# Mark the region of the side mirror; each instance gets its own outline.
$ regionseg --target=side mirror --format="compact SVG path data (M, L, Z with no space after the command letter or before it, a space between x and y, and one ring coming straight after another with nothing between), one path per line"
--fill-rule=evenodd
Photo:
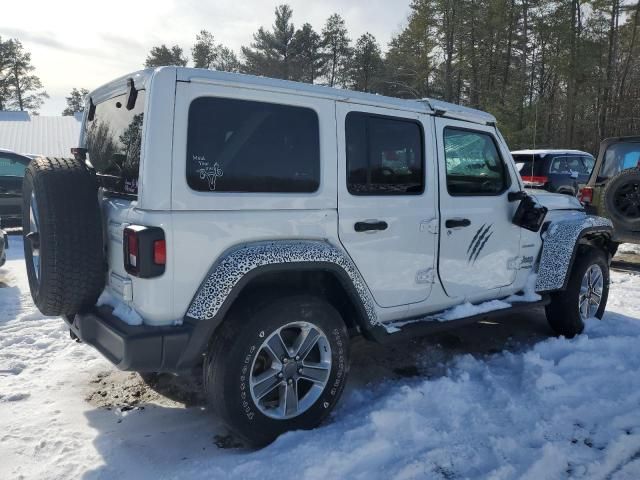
M510 202L521 201L528 197L527 193L524 191L518 191L516 192L509 192L508 195L508 201Z

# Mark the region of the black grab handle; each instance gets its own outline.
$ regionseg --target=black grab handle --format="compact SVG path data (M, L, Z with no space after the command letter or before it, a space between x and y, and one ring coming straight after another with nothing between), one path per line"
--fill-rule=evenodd
M445 223L445 227L448 228L467 227L471 225L471 221L468 219L447 219Z
M356 232L375 231L380 231L384 230L388 228L388 224L384 221L361 221L354 224L354 228Z

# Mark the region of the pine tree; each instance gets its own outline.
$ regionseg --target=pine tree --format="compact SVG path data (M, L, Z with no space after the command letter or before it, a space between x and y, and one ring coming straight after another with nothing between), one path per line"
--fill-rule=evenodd
M294 73L293 64L293 54L292 49L295 30L293 23L291 23L292 11L287 4L276 6L275 13L275 22L271 31L266 31L262 26L254 35L254 41L250 47L242 47L242 52L245 59L244 72L252 74L284 79L290 79Z
M6 93L0 92L1 95L6 95L3 108L18 110L23 111L28 110L33 114L37 114L39 109L49 95L43 90L43 86L38 76L33 74L35 68L31 63L31 54L25 51L20 41L16 39L9 39L7 44L3 49L4 61L0 62L7 65L5 68L6 73L3 82L4 86L0 88Z
M188 61L186 57L184 57L182 48L177 45L175 45L170 48L163 44L162 45L153 47L152 48L144 63L145 68L150 68L154 67L171 65L182 66L186 66Z
M66 97L67 107L63 110L62 115L65 116L71 116L77 113L84 111L84 101L85 97L89 94L89 90L82 88L79 90L74 87L70 93L70 96Z
M349 71L350 86L356 90L367 92L375 92L380 87L380 83L383 72L383 62L380 48L374 36L367 32L358 38L354 49Z
M0 35L0 111L5 110L8 106L10 94L9 82L10 70L10 66L11 64L9 56L10 46L9 41L3 41Z
M294 79L309 83L313 83L324 73L326 64L326 57L323 53L322 48L322 43L320 35L314 31L312 26L306 22L294 35L292 48L295 67Z
M345 76L351 56L350 41L344 19L338 14L333 14L328 18L322 31L322 41L325 48L326 63L326 77L327 83L330 87L341 85L345 83Z
M230 49L222 45L217 45L216 50L216 57L213 63L212 68L219 71L232 72L239 72L241 69L241 65L239 61L234 52Z
M212 68L217 56L216 46L213 35L206 30L201 30L196 37L196 42L192 49L192 56L194 64L194 67L208 69Z
M192 50L192 55L195 67L230 72L239 72L241 66L234 52L230 49L221 44L216 44L214 37L211 33L206 30L201 30L196 38L196 42Z

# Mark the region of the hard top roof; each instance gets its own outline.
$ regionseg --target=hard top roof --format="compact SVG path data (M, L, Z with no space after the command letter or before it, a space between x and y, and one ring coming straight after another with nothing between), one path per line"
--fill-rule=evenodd
M479 110L433 99L423 99L417 100L403 99L374 94L291 81L251 75L185 67L160 67L155 69L147 69L125 75L100 87L91 93L91 97L103 97L111 94L117 90L121 90L128 79L132 78L137 88L149 84L153 76L173 70L177 81L226 85L294 93L301 95L333 99L337 101L349 102L444 116L482 124L495 124L496 120L493 115Z

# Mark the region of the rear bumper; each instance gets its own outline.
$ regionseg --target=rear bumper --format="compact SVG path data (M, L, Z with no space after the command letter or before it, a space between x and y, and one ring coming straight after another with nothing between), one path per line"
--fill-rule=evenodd
M193 336L193 328L189 324L168 327L132 326L126 324L112 315L110 307L102 307L90 312L78 314L72 319L65 319L73 333L83 342L94 347L117 367L122 370L149 372L171 372L176 373L189 370L195 361L185 362L184 354Z

